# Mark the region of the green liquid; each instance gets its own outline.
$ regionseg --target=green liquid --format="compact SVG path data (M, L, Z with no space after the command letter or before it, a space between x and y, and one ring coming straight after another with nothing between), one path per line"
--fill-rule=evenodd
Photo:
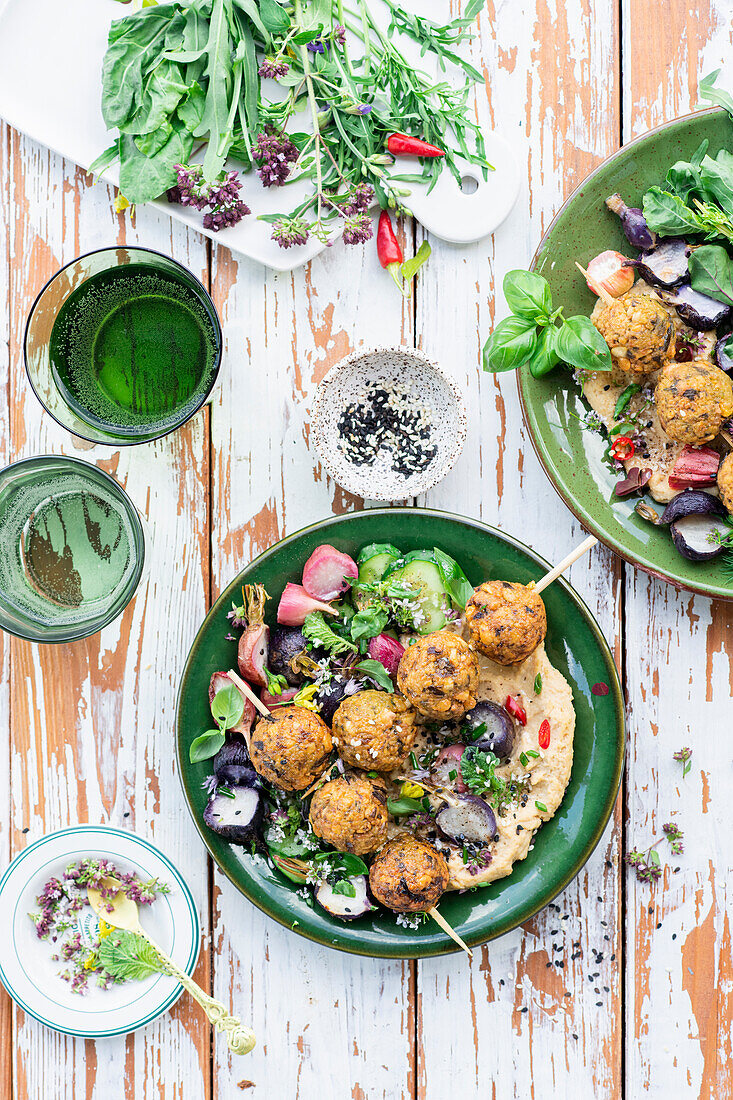
M212 316L185 279L151 264L130 264L95 274L72 292L59 311L51 332L49 351L54 380L64 400L82 420L93 426L126 436L149 435L152 429L162 433L187 419L201 403L211 385L217 366L219 340Z
M0 608L34 624L44 626L71 626L95 621L108 613L130 583L136 568L135 539L130 517L106 484L94 484L75 471L50 472L42 470L0 493Z

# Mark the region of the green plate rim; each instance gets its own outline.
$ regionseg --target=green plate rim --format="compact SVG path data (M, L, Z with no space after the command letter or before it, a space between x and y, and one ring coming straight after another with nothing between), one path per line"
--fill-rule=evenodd
M529 412L525 388L532 383L532 376L524 367L516 371L516 381L523 418L534 451L549 481L564 504L580 523L604 545L629 564L658 580L664 581L679 591L688 591L695 594L728 602L733 601L733 587L723 588L711 584L699 585L654 567L653 563L644 561L637 557L603 527L572 495L554 470L537 437L534 421ZM652 137L659 135L675 126L686 124L695 119L727 115L725 110L716 106L690 112L667 121L624 144L602 161L571 193L554 216L537 246L529 266L534 271L557 223L577 197L602 172L613 162Z
M155 844L131 831L104 824L81 823L55 830L42 836L24 848L14 856L0 878L0 891L10 875L27 856L45 844L62 836L90 832L110 834L132 840L153 853L156 857L169 866L186 901L191 922L192 934L192 944L186 964L182 968L187 975L193 975L200 952L201 942L201 928L197 910L190 888L177 866ZM130 1026L109 1029L103 1032L90 1033L81 1029L65 1028L44 1017L25 1004L10 984L0 962L0 981L11 1000L36 1021L56 1032L74 1037L95 1040L131 1034L160 1018L179 1000L185 988L177 982L170 993L160 1005Z
M258 555L226 585L206 616L193 641L181 676L176 703L176 760L185 802L201 839L217 867L250 902L286 929L323 946L346 953L375 958L412 958L431 957L455 953L461 950L445 933L437 933L424 945L411 950L404 949L376 951L363 948L358 945L333 941L284 920L263 901L250 895L227 868L221 864L205 827L194 811L182 755L182 734L181 702L185 685L210 623L230 597L230 591L239 581L243 572L257 566L282 548L315 531L327 531L329 527L348 519L350 515L364 515L365 511L333 516L308 525L280 540ZM618 733L612 782L600 815L585 849L561 880L542 894L520 920L509 920L505 926L499 921L495 930L488 934L480 932L464 937L469 946L476 947L507 933L529 920L558 896L581 871L600 841L616 802L624 767L626 736L625 706L619 675L612 652L595 618L581 597L563 577L556 581L564 590L566 597L573 601L590 628L607 669ZM490 537L507 543L545 571L549 571L551 564L519 540L479 520L435 509L402 507L364 510L371 516L392 515L398 512L414 512L467 525Z

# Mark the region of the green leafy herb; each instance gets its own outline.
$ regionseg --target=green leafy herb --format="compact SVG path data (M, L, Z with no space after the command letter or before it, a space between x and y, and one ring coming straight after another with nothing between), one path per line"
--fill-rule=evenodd
M388 799L387 806L389 814L396 816L405 816L424 811L423 801L406 796L403 796L398 799Z
M733 305L733 263L726 249L719 245L707 244L695 249L689 257L688 265L693 289L727 305Z
M447 593L456 605L463 608L474 593L474 589L459 564L451 557L439 548L435 547L433 551L435 561L440 572L442 582Z
M361 610L351 619L350 626L351 636L355 642L361 640L367 640L379 635L386 626L389 620L389 613L386 608L377 603L373 603Z
M625 388L619 396L614 408L613 419L616 420L622 414L629 404L631 400L637 393L641 392L641 386L637 383L632 383L625 387Z
M663 236L683 236L689 233L697 234L703 231L698 215L677 195L654 186L645 193L642 205L644 217L649 228Z
M463 781L472 792L481 796L486 795L495 797L504 795L506 788L506 781L495 775L495 769L499 763L497 756L491 752L484 752L473 747L468 747L463 753L460 760L460 764Z
M541 673L537 673L534 682L534 692L537 696L541 693L543 684Z
M379 686L389 693L394 693L394 687L391 679L384 666L380 661L373 659L366 659L358 663L355 667L355 671L363 672Z
M194 739L189 747L189 760L193 763L213 757L225 743L225 731L234 727L241 721L244 711L245 698L235 684L230 684L217 692L211 704L211 713L219 728L206 731Z
M582 370L603 371L612 369L610 351L605 341L588 317L576 316L564 319L561 308L553 311L550 288L546 280L535 273L515 269L504 278L504 292L508 303L514 310L513 315L499 322L489 337L484 348L484 370L497 373L515 369L527 363L536 378L549 373L560 361Z
M334 883L332 887L333 893L350 897L355 897L356 893L355 885L347 879L343 878Z
M151 944L141 936L133 932L116 930L99 941L98 958L103 969L119 981L131 980L142 980L156 973L166 973L167 969L161 958Z
M308 614L305 619L302 630L304 636L316 646L335 656L343 653L356 651L356 647L353 643L337 634L325 620L322 612L315 611Z
M682 771L683 779L688 774L691 769L691 765L692 749L688 747L684 747L673 754L673 758L677 761L681 762L683 766Z
M715 88L715 84L722 69L718 68L700 80L699 89L699 94L701 98L714 105L724 108L733 120L733 97L727 92L722 89Z
M192 764L213 757L223 746L225 742L225 736L221 729L207 731L194 739L189 748L189 759Z
M684 852L683 833L675 823L667 823L663 825L663 837L655 841L645 850L641 851L633 847L626 857L626 863L633 868L638 880L644 882L652 882L658 880L661 876L663 871L660 856L656 846L666 840L673 855L680 855Z

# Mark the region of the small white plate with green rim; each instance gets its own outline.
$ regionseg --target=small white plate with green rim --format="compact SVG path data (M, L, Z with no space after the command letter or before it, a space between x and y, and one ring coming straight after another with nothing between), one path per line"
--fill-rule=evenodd
M32 1017L48 1027L70 1035L98 1039L132 1032L156 1020L176 1002L183 989L172 977L161 974L100 989L92 980L85 995L74 993L60 974L64 964L53 960L54 945L37 937L35 925L28 914L38 909L36 899L50 878L59 878L70 865L89 858L110 860L120 872L135 873L143 882L155 878L169 886L169 893L160 894L151 905L140 906L141 925L188 975L193 972L200 949L200 924L190 889L173 863L149 842L129 832L105 826L82 825L59 830L31 844L15 857L0 880L0 928L8 931L0 943L0 980L15 1003ZM95 915L86 906L78 918L78 930L85 942L98 931Z

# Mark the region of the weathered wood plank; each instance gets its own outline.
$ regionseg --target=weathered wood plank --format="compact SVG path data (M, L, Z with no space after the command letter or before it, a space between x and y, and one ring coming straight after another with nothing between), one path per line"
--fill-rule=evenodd
M644 848L661 835L663 823L673 821L685 830L685 854L676 858L659 846L666 870L654 886L638 883L629 872L627 891L626 1095L672 1096L692 1100L729 1100L733 1096L731 1025L733 1014L733 962L730 927L733 868L728 841L733 780L721 737L729 724L731 684L730 624L732 606L692 597L629 570L626 593L629 702L631 745L629 764L628 847ZM624 135L633 136L691 109L697 102L698 78L729 61L731 45L731 8L727 0L707 0L692 7L680 0L666 3L662 21L654 8L635 0L623 3L624 43ZM693 748L692 770L684 780L672 754L685 744Z
M574 0L566 5L540 3L498 5L481 17L481 38L474 48L486 75L487 99L479 111L520 147L530 182L512 215L492 239L459 251L433 241L434 254L419 284L417 327L423 349L452 371L467 395L471 423L465 451L452 474L426 496L429 504L485 519L533 545L542 555L557 561L582 540L583 533L547 482L524 431L513 376L482 376L479 353L494 321L506 314L500 283L506 271L526 265L554 211L589 170L619 143L616 6L608 0ZM619 815L584 870L553 905L521 929L481 949L470 964L463 957L419 962L418 1097L451 1096L458 1082L472 1094L495 1098L583 1095L615 1100L621 1091L621 1005L619 917ZM593 611L620 658L620 564L604 551L594 551L588 560L577 563L569 576Z
M182 662L208 597L208 543L207 522L208 446L206 413L166 441L118 452L77 442L47 418L28 388L23 368L21 342L25 317L40 286L62 263L87 250L114 242L139 241L176 256L207 278L206 250L199 236L146 209L138 212L136 223L124 222L113 214L107 187L92 188L80 170L13 133L10 158L12 221L9 250L10 289L11 457L51 451L82 455L115 475L149 519L152 532L150 580L121 619L94 638L73 645L40 647L14 640L11 644L12 786L12 852L59 826L88 821L126 826L155 840L179 865L194 891L206 935L208 910L206 861L185 813L174 764L173 737L175 695ZM184 998L168 1018L138 1034L96 1045L55 1035L16 1011L15 1097L24 1100L53 1095L61 1100L116 1094L144 1098L159 1096L203 1100L209 1096L209 1033L197 1008ZM198 970L199 980L208 981L208 955L205 949Z
M7 450L10 433L9 368L9 331L10 295L8 257L8 229L11 219L10 208L9 129L0 122L0 395L0 466L7 463ZM0 801L4 807L10 807L10 771L9 638L0 631L0 751L2 758L0 765ZM4 989L0 986L0 1095L11 1097L12 1081L12 1004ZM4 868L10 860L10 815L5 811L0 816L0 857Z
M305 268L290 274L274 274L216 248L212 272L213 290L227 334L227 365L221 392L212 410L213 488L212 568L214 589L219 590L247 561L285 534L328 515L362 505L329 482L309 445L309 419L315 387L330 365L359 344L412 343L410 311L391 290L371 247L346 253L337 245ZM249 1013L260 1043L245 1062L219 1059L215 1067L215 1096L227 1100L241 1078L255 1081L258 1096L313 1100L314 1096L404 1099L413 1096L413 1015L410 965L345 956L300 939L259 914L222 876L216 876L215 989Z

